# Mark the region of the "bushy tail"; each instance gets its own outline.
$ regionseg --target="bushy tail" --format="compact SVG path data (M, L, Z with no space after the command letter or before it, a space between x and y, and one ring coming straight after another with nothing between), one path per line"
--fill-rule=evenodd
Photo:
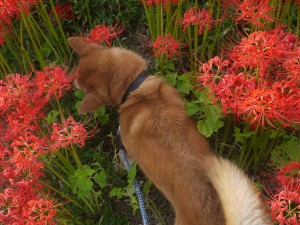
M258 192L253 184L239 168L227 160L222 158L212 157L207 166L208 168L208 176L219 195L223 206L227 225L260 225L269 224L263 212L260 201Z

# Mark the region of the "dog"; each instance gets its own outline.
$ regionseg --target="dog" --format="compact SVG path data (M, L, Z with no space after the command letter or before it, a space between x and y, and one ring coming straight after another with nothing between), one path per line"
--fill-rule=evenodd
M95 43L89 43L84 37L71 37L67 40L70 46L80 57L78 71L78 77L75 81L75 85L84 91L85 95L78 110L81 113L91 112L101 106L109 104L119 105L119 116L122 140L129 157L134 159L144 173L161 191L172 205L175 211L175 225L260 225L267 224L258 193L253 184L240 169L229 161L214 155L206 139L198 132L195 122L187 115L183 100L177 90L168 84L161 78L150 75L143 80L135 90L131 91L124 101L123 97L130 85L134 83L139 76L147 70L147 63L141 56L129 50L116 47L108 48Z

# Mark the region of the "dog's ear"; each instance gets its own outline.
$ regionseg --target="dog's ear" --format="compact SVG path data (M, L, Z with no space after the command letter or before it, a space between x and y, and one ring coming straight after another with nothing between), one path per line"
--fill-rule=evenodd
M84 97L78 110L79 113L82 114L89 112L93 112L95 110L103 104L97 97L95 93L91 92L87 94Z
M88 54L92 49L97 48L101 48L101 45L100 45L96 43L91 43L89 39L82 37L71 37L69 38L68 39L68 43L73 50L81 57Z

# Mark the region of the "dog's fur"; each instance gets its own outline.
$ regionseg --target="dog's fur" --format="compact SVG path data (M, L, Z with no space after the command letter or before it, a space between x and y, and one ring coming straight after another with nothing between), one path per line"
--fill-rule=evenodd
M187 115L182 98L174 88L169 85L161 78L150 76L142 83L140 87L131 93L126 101L120 105L122 97L129 86L141 72L147 69L147 63L142 57L131 51L119 48L107 48L94 43L87 43L84 38L74 37L68 39L69 44L80 57L79 68L79 76L75 82L78 87L84 90L86 94L79 108L80 113L90 112L105 104L114 104L119 105L120 121L122 139L128 155L134 158L147 177L161 190L174 207L176 215L175 225L265 225L258 195L253 185L239 169L228 161L214 156L205 138L198 133L195 123Z

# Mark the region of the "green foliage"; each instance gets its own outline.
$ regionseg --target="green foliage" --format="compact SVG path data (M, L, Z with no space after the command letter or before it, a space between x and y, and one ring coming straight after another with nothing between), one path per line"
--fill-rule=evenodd
M47 115L47 117L45 119L49 125L50 124L56 122L59 115L59 111L57 110L51 110Z
M283 167L283 165L287 165L290 162L300 162L300 153L299 149L300 143L300 139L294 136L285 136L286 139L287 137L286 141L283 142L272 151L271 158L272 161L278 168L279 169Z
M72 185L73 193L78 195L79 198L85 198L90 199L91 197L91 191L93 186L92 177L95 171L88 166L89 165L84 165L82 170L78 169L76 170L74 174L69 177L70 184Z
M204 135L206 137L211 137L213 133L219 130L224 124L222 120L223 116L221 112L221 108L218 106L212 103L208 96L208 91L209 90L205 89L201 91L194 91L195 99L190 101L186 103L186 107L187 111L190 116L195 116L198 118L197 127L200 133Z
M141 7L136 0L129 0L125 1L117 0L85 0L81 1L73 0L69 1L76 16L77 24L82 24L83 27L89 27L91 30L95 25L102 24L109 25L113 25L117 22L122 25L125 25L128 30L132 29L135 30L138 25L137 21L142 21L144 16L141 10Z

